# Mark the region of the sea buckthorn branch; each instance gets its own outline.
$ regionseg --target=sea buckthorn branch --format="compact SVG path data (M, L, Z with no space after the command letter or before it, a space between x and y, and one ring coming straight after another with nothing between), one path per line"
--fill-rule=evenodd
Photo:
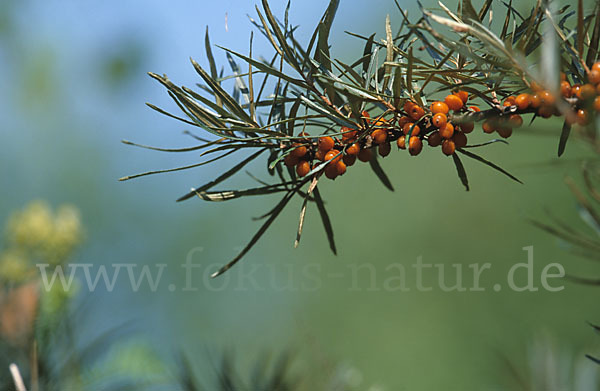
M194 137L200 144L185 148L160 148L125 142L131 145L167 152L200 152L205 161L187 166L132 175L124 179L197 167L245 153L234 165L216 178L194 188L177 201L182 201L195 196L207 201L225 201L256 195L283 194L274 208L260 218L265 222L240 254L214 275L219 275L230 268L246 254L296 195L303 198L295 244L299 243L308 205L316 204L332 250L336 252L331 220L317 186L323 178L334 180L344 175L356 162L367 162L386 188L394 189L378 160L391 154L392 147L411 156L419 156L425 149L440 148L443 154L451 157L461 183L469 190L466 168L458 155L483 163L518 182L518 178L471 150L502 141L523 125L523 115L533 115L533 119L565 116L565 124L559 143L559 154L563 152L573 124L579 124L581 131L593 135L590 125L600 107L600 64L595 64L598 42L597 34L587 40L569 35L569 6L559 10L553 19L545 3L533 8L529 17L522 19L510 4L501 4L507 9L502 31L498 37L483 24L493 4L488 0L478 12L468 0L461 0L460 12L455 13L442 4L446 18L425 10L417 22L412 23L396 1L403 21L397 34L392 34L391 18L385 18L386 38L378 42L373 35L350 34L365 41L362 55L350 65L330 57L329 33L340 1L331 0L306 48L294 38L295 27L288 23L289 2L283 24L273 15L266 0L262 0L262 12L257 7L258 19L251 21L274 48L272 61L256 60L252 55L252 34L248 56L223 47L232 71L232 75L218 76L207 31L205 39L210 72L192 60L194 68L204 82L200 92L173 83L165 76L149 74L164 86L184 116L179 116L149 104L153 110L208 132L211 138ZM536 62L527 59L531 54L537 55L545 43L539 27L550 22L562 40L564 50L557 54L563 72L560 86L539 81ZM267 171L274 179L274 184L250 174L260 185L252 189L213 190L265 153L267 157ZM498 133L500 138L468 144L477 123L486 134ZM577 16L600 32L598 6L594 14ZM222 85L235 80L234 92L231 96ZM242 73L236 59L248 64L248 73ZM272 86L272 96L262 97ZM434 23L450 30L443 33ZM379 62L380 54L385 54L385 61ZM453 33L459 35L455 40L448 36ZM481 111L480 104L490 105Z

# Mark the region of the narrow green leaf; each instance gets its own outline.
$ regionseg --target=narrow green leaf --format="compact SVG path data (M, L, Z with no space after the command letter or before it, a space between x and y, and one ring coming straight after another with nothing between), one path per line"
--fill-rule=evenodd
M251 124L254 124L257 128L258 126L250 116L244 110L228 93L224 91L218 83L212 78L206 72L197 62L191 59L192 64L197 72L204 80L215 93L217 95L221 97L225 106L227 106L232 113L236 114L239 118L244 120Z
M294 248L297 248L302 234L305 218L307 207L308 201L318 182L318 178L314 177L306 193L302 206L299 220L299 224L297 232L296 239L294 244Z
M352 80L354 80L355 84L360 86L364 86L364 78L355 70L351 66L340 61L336 59L335 61L344 71L344 73L339 77L341 77L345 76L351 78L347 75L350 75Z
M456 150L459 152L465 155L470 158L471 158L491 167L496 170L507 176L513 180L519 183L524 184L520 180L500 167L493 163L487 160L482 157L471 152L461 148L461 149Z
M413 52L412 45L408 50L408 62L406 76L406 87L410 95L411 93L412 95L413 87L412 89L413 63Z
M334 238L334 234L332 226L331 221L325 207L323 200L317 187L316 186L313 192L316 204L321 217L322 222L328 239L330 248L333 253L337 256L337 251Z
M289 114L287 133L290 137L294 135L295 122L298 110L302 102L301 98L298 97L294 102L294 103L291 108Z
M455 152L452 156L453 158L454 163L456 167L458 175L462 183L465 187L466 191L469 191L469 185L467 176L466 171L459 157Z
M280 78L303 89L309 88L304 81L291 77L284 73L269 65L248 57L244 55L223 47L217 46L222 49L238 57L251 64L255 67L268 74L275 77Z
M249 110L250 108L250 115L253 120L256 121L256 105L254 95L253 77L252 64L248 63L249 68L248 79L250 99ZM249 52L249 58L252 58L253 38L253 31L250 35Z
M387 188L391 191L394 191L394 188L391 182L380 165L377 159L377 156L378 155L374 154L369 162L372 169L377 176L384 185Z
M271 215L260 228L248 243L236 257L227 264L211 275L212 279L220 275L221 275L232 267L254 246L281 212L294 195L296 191L290 191L285 195L277 205L274 211Z
M480 22L483 22L485 16L489 10L493 1L494 0L486 0L486 1L478 14L478 18Z
M338 124L342 126L346 126L354 128L357 126L354 123L345 118L338 113L334 111L329 109L329 107L324 107L312 101L303 95L299 95L300 99L303 101L305 105L318 112L319 112Z
M371 34L373 35L370 35L365 44L365 48L364 48L362 61L363 73L367 74L369 70L369 68L371 61L372 52L372 48L374 41L375 33Z
M325 33L326 28L324 23L319 23L319 37L317 42L317 46L315 54L314 59L319 63L327 70L331 72L331 64L328 44L326 32ZM335 91L332 86L328 83L324 83L328 98L331 102L335 102L336 96Z
M284 57L284 53L280 47L277 43L271 32L271 30L259 9L258 6L255 6L258 15L263 25L264 30L269 40L274 48L281 57Z
M233 118L233 115L229 112L223 106L219 106L205 97L187 87L183 86L182 89L188 94L195 99L208 106L208 108L212 109L224 119L229 118Z
M212 78L216 80L218 78L218 74L216 65L212 51L209 35L209 29L206 25L205 42L205 48L207 57L209 61L210 69L211 74ZM224 105L220 97L216 95L216 104L221 107Z
M398 108L399 108L400 101L400 97L402 97L403 93L403 89L402 68L398 66L395 70L394 83L393 82L392 94L394 97L394 106Z
M391 25L390 16L388 13L386 16L385 28L386 32L386 62L389 63L393 62L395 56L394 49L394 45ZM384 92L389 89L389 83L391 76L391 66L385 64L385 74L383 83L383 87L382 89Z
M303 201L300 214L299 221L296 238L294 244L294 248L298 248L299 242L301 238L306 212L309 197L307 193Z
M174 115L150 103L146 103L147 106L156 111L162 114L172 118L188 124L194 126L200 126L196 123L188 120Z
M252 161L265 151L267 149L261 149L242 161L237 164L233 167L212 181L193 189L188 193L176 200L178 202L180 202L191 198L199 192L205 191L224 181L229 178L233 175L238 172L249 163Z
M463 149L466 148L474 148L481 147L489 145L496 143L502 143L508 145L510 144L505 140L501 139L493 139L482 143L476 144L472 144L462 147Z
M301 70L297 62L294 54L292 50L289 46L276 20L271 11L267 0L262 0L262 4L267 18L272 28L279 43L280 47L283 52L287 63L289 64L295 69L300 72Z
M129 176L124 176L126 177L119 178L119 181L125 181L137 178L144 176L172 172L184 170L199 167L213 162L223 158L236 151L235 150L231 150L217 157L210 160L190 165L170 169L166 169L146 172Z
M226 56L232 70L232 72L235 78L236 87L241 93L243 97L246 104L250 104L250 97L249 90L245 82L241 76L239 67L229 52L226 52Z
M145 149L164 152L187 152L194 151L206 148L211 145L218 144L226 139L222 138L209 143L196 146L184 148L165 148L149 146L136 143L126 140L120 140L124 144L129 145Z
M586 63L588 67L591 67L597 58L599 44L600 38L600 7L597 8L595 19L595 23L586 58ZM579 53L582 55L584 53Z
M193 194L205 201L214 202L222 202L249 196L255 196L266 195L280 192L289 191L286 187L281 184L277 184L275 185L270 185L256 188L237 190L205 191L197 191Z
M566 146L571 130L571 125L570 125L565 121L562 128L558 147L558 156L560 157L564 153Z
M509 26L511 17L512 4L512 0L509 0L509 2L507 6L507 11L501 34L500 35L500 39L502 39L505 43L506 46L506 35L508 31ZM509 45L511 45L512 46L510 42Z
M470 0L463 0L462 3L461 11L463 20L470 20L474 21L481 22L481 20L477 12L473 6Z

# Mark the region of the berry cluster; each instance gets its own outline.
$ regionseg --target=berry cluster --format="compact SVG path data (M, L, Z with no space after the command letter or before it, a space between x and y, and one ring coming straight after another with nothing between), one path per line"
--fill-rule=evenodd
M340 133L341 137L323 136L313 141L306 132L301 133L284 159L285 166L295 167L296 174L301 177L307 175L314 166L314 162L329 162L324 171L326 178L333 179L344 174L349 166L353 165L356 161L367 162L371 160L374 147L382 158L390 155L392 142L395 142L399 149L408 149L409 154L413 156L419 155L423 147L423 140L427 139L430 146L442 146L442 152L447 155L452 155L456 148L464 147L467 143L466 134L474 130L474 122L465 122L455 125L448 120L448 114L451 109L456 113L473 112L480 111L474 106L467 108L465 104L470 96L466 91L458 91L447 96L444 102L434 102L429 110L407 99L401 110L395 111L390 119L384 118L389 112L373 119L366 110L361 113L361 121L356 128L342 127Z
M301 177L306 176L315 166L315 162L329 162L324 171L326 178L333 179L343 174L358 160L368 162L372 157L374 147L382 158L388 156L391 150L391 143L395 142L398 148L404 150L408 149L410 155L415 156L421 154L424 140L431 147L440 147L443 154L450 156L454 154L456 150L467 146L467 135L474 130L475 121L483 120L482 131L488 134L496 132L503 138L511 137L514 129L523 125L521 114L533 113L541 118L548 118L554 115L564 115L568 124L588 125L591 119L590 110L600 111L600 61L587 72L587 84L570 84L565 74L561 74L560 98L532 83L531 87L532 93L522 93L516 96L508 96L485 114L476 106L467 106L470 96L467 91L459 90L447 95L443 101L434 101L429 108L407 99L400 109L386 111L378 117L372 119L366 111L361 112L361 121L356 124L356 128L342 127L338 137L324 136L314 139L304 132L299 135L284 160L287 167L295 167L297 175Z

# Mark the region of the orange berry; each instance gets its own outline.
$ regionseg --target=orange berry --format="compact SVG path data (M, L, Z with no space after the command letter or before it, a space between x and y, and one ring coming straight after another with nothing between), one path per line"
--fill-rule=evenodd
M421 152L422 148L422 142L420 138L415 136L411 136L409 140L409 147L408 147L410 155L415 156L419 154Z
M355 155L344 155L342 159L342 160L346 165L347 166L351 166L356 162L357 156Z
M442 137L439 132L440 131L435 131L428 136L428 144L432 147L436 147L442 144Z
M307 151L307 148L304 146L303 145L296 147L290 154L296 157L301 158L306 155Z
M578 92L577 97L583 100L587 100L590 99L596 95L596 91L595 87L590 84L585 84L583 85L582 85Z
M387 139L387 130L383 129L375 129L371 134L372 139L375 144L380 144L384 143Z
M597 96L594 101L593 105L595 110L600 112L600 96Z
M409 100L406 100L406 101L403 106L403 109L406 114L407 112L407 115L410 115L411 108L416 104Z
M464 103L460 97L454 94L453 94L446 96L445 101L444 101L448 107L450 109L455 111L459 110L463 107Z
M518 106L519 110L526 110L531 104L531 95L527 93L523 93L518 95L515 99L515 104Z
M373 123L373 126L385 127L389 127L389 125L388 121L381 117L381 118L376 119Z
M338 169L336 164L330 164L325 167L325 176L329 179L334 179L339 175L338 173Z
M539 95L542 105L553 105L555 102L555 98L550 92L546 91L542 91Z
M581 87L581 84L575 84L571 86L571 96L579 96Z
M466 123L461 123L459 126L462 131L466 134L470 133L474 130L475 124L472 122L464 122Z
M406 149L406 137L404 134L397 139L397 145L399 149Z
M310 172L311 168L309 162L304 160L301 160L296 166L296 172L298 176L302 177L306 175Z
M322 150L318 149L315 153L315 158L321 161L324 161L326 152Z
M536 109L540 107L542 103L541 104L541 99L539 94L535 93L537 94L532 95L531 103L531 107Z
M406 123L411 122L411 119L407 116L403 116L399 118L397 122L397 127L401 129L403 128Z
M358 143L353 143L355 144L352 144L346 148L346 153L347 155L356 156L360 151L360 147Z
M590 121L590 117L587 110L581 109L579 109L576 114L577 119L577 123L582 126L588 125Z
M570 83L566 81L562 81L560 85L560 87L561 95L566 98L568 98L572 96L572 91Z
M504 107L508 107L513 105L512 103L508 101L504 101L502 105Z
M505 98L504 103L510 103L507 105L515 105L516 103L516 97L511 95Z
M361 150L358 155L358 159L362 162L367 162L371 160L372 154L372 150L370 149L361 149Z
M479 107L475 106L469 106L469 110L476 112L480 112L482 110Z
M462 101L464 105L465 104L466 104L469 98L469 94L468 92L463 90L460 90L455 93Z
M290 154L288 154L284 159L284 164L288 167L294 167L299 162L299 158Z
M432 103L431 108L431 112L434 114L442 113L443 114L447 114L449 111L449 106L444 102L438 101L436 101Z
M389 142L385 142L385 143L379 145L378 148L379 155L382 157L384 157L388 156L391 150L391 146Z
M332 137L326 136L324 137L320 137L318 140L318 149L323 151L326 152L332 149L333 148L335 143Z
M309 141L309 139L310 135L307 132L303 131L298 134L298 137L300 137L302 141Z
M337 174L341 176L342 175L346 173L347 168L346 164L342 161L340 161L335 164L335 168L337 169Z
M600 82L596 87L596 94L599 95L600 95Z
M332 149L325 154L325 161L329 161L333 159L333 164L340 161L342 157L340 156L342 155L335 157L341 152L335 149Z
M595 62L597 63L594 63L591 69L592 71L596 70L594 71L599 71L600 73L600 62Z
M452 137L452 141L454 141L456 149L457 148L461 148L467 145L467 138L463 131L456 131Z
M455 145L454 141L450 140L444 140L442 144L442 151L445 155L450 156L454 154L455 152Z
M591 70L589 74L588 75L588 81L593 84L595 85L599 83L600 83L600 71L595 70Z
M351 128L347 127L343 127L341 128L342 136L342 140L345 141L349 141L355 139L356 135L357 135L357 131Z
M511 127L513 128L517 128L523 125L523 121L522 117L518 114L513 114L511 115L510 115L508 120Z
M420 132L420 127L417 125L412 124L414 123L408 123L404 125L403 129L403 133L406 135L408 135L412 128L412 132L411 135L414 136L418 135Z
M544 105L546 106L541 106L538 110L538 115L542 117L543 118L550 118L554 113L554 107Z
M505 126L499 126L497 131L500 136L504 138L509 138L512 134L512 128L509 126L503 125Z
M433 116L432 121L433 126L435 126L437 128L444 128L447 122L447 117L445 114L441 113L438 113Z
M417 121L422 118L425 113L424 109L421 107L417 105L413 105L413 106L409 112L410 117L414 120Z
M487 120L483 122L482 127L483 131L488 134L490 134L494 132L496 127L492 120Z
M371 122L369 113L367 111L362 111L361 113L361 117L367 122L365 123L369 123Z
M454 132L454 127L451 123L447 123L445 127L444 128L439 130L441 136L445 139L449 139L453 136Z

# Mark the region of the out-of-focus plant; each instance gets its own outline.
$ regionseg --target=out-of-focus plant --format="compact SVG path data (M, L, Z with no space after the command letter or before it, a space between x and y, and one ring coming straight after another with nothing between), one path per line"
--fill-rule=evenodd
M13 214L9 219L4 232L5 238L0 255L0 278L2 321L0 330L4 338L17 344L22 344L30 341L35 319L39 311L49 315L60 313L71 294L62 294L53 288L46 294L41 294L38 285L38 275L37 263L46 263L56 266L65 264L82 239L83 233L78 210L72 206L65 205L54 211L44 201L35 201L22 210Z
M586 11L581 0L574 11L570 4L559 9L554 1L537 1L528 14L523 15L508 2L485 1L479 10L468 0L459 1L456 13L440 2L441 11L434 12L423 8L419 19L413 22L397 1L400 25L392 25L389 15L385 24L385 37L376 41L375 35L350 34L365 42L363 49L352 64L332 59L329 36L340 0L331 0L307 46L295 39L296 27L288 19L289 2L282 21L273 15L267 0L262 0L263 12L257 8L258 20L250 20L274 48L273 57L257 59L252 52L252 34L247 55L224 48L233 73L224 76L217 71L208 34L205 41L209 70L192 60L193 66L203 81L198 90L176 85L164 75L149 74L164 86L183 114L182 118L150 104L158 112L208 132L208 139L188 133L198 141L197 145L179 149L143 147L167 152L199 152L206 160L184 167L149 172L121 178L125 180L147 175L195 168L223 159L233 162L231 168L181 197L179 202L196 196L205 201L226 201L243 197L279 193L284 196L262 218L265 222L240 253L212 276L223 274L247 253L296 195L303 199L295 245L299 243L308 204L316 204L332 250L336 252L332 224L319 190L323 176L333 179L345 174L357 160L368 163L387 189L394 189L377 159L389 156L393 144L412 157L434 148L451 157L461 182L468 191L469 183L462 157L478 161L518 182L515 177L472 150L505 140L493 138L478 144L469 143L467 139L479 121L485 133L507 138L523 123L523 115L533 115L533 119L560 116L565 119L557 149L559 156L563 153L573 125L589 130L600 107L597 86L600 81L600 63L596 63L600 33L600 7ZM212 190L263 154L267 154L267 171L277 179L272 184L254 177L260 185L254 188L216 191ZM229 80L235 83L232 95L226 92L222 85ZM234 58L244 61L240 66Z
M179 386L184 391L218 390L223 391L299 391L316 389L331 391L384 391L382 387L366 385L359 370L349 365L338 364L333 367L328 365L316 367L315 362L311 368L300 370L293 370L294 362L289 354L284 353L275 358L271 358L270 355L262 355L256 358L253 366L247 375L240 372L239 364L233 354L224 352L219 359L213 360L214 376L212 380L198 378L196 372L198 364L185 355L181 355L176 364L177 371L174 376L178 379Z
M508 367L509 378L513 383L509 389L527 391L597 391L600 387L600 376L598 372L598 368L581 354L565 348L559 348L559 344L547 335L536 337L529 346L527 353L527 365L520 368L516 367L509 360L505 361Z
M38 357L21 362L32 363L26 367L31 375L33 383L38 384L38 376L40 343L45 344L54 327L65 313L70 299L75 293L74 289L67 291L57 285L48 291L40 290L37 263L45 263L55 266L64 266L83 238L83 231L78 210L73 206L65 205L53 210L45 201L34 201L20 211L13 213L6 224L3 243L0 252L0 335L4 351L2 355L2 365L7 361L16 361L20 358ZM8 368L8 363L2 367Z
M66 268L75 250L83 240L83 228L78 210L73 206L65 205L53 210L45 201L35 201L11 216L6 224L0 258L0 389L14 389L13 380L8 372L9 364L15 363L19 374L29 390L63 390L118 389L126 386L130 389L145 389L149 382L156 383L165 373L163 364L145 342L120 341L119 337L126 331L125 327L107 331L83 345L77 340L81 330L73 319L82 317L82 308L71 308L80 286L75 279L68 289L58 282L47 287L41 285L37 263Z

